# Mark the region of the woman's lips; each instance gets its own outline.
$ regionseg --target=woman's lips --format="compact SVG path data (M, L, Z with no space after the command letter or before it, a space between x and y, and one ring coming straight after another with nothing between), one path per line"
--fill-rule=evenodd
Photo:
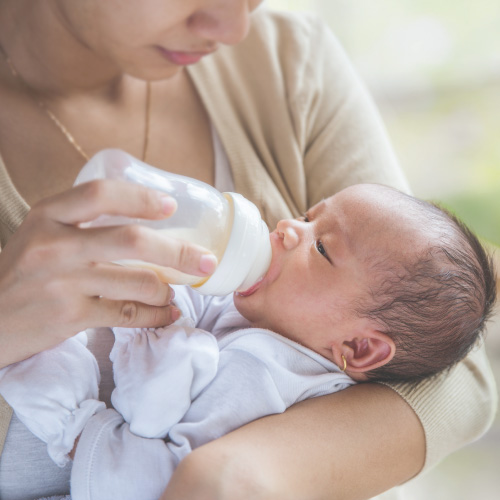
M184 66L197 63L200 59L209 54L214 51L195 52L197 51L190 52L186 51L173 51L165 49L162 47L158 47L159 50L163 57L175 65Z

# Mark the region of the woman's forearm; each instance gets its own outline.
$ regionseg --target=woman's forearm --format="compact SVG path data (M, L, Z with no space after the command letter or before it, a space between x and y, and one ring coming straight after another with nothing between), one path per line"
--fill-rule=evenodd
M389 388L379 385L361 384L332 395L308 400L292 407L283 414L262 418L194 451L177 469L162 499L169 500L281 499L292 500L340 499L344 500L367 499L409 479L418 473L423 466L425 457L425 436L419 420L405 401Z

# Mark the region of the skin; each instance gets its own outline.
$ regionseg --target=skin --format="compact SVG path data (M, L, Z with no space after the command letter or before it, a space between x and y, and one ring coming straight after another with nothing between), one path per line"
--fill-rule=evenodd
M89 318L100 318L101 324L151 326L170 323L169 289L158 281L155 275L145 270L132 275L129 270L110 268L105 262L126 256L151 261L202 275L213 269L214 262L203 263L201 249L174 246L172 240L160 240L153 233L132 227L120 230L102 229L89 236L77 224L107 210L120 214L154 218L168 216L157 196L135 187L101 185L71 189L73 181L84 162L36 103L41 99L58 116L89 155L107 147L118 147L140 157L144 138L145 78L152 81L151 133L147 161L155 166L213 183L213 154L208 116L184 68L162 56L158 46L171 51L210 51L224 44L238 43L247 35L250 12L261 2L246 0L82 0L74 3L61 0L1 0L0 5L0 42L30 90L13 77L6 64L0 64L0 150L16 187L32 208L27 218L0 254L0 336L2 343L1 366L51 346L91 323ZM365 385L299 405L282 414L260 420L196 450L182 463L165 493L165 499L336 498L365 498L412 477L423 467L426 442L418 418L398 395L386 387ZM58 329L47 328L59 314L67 315Z

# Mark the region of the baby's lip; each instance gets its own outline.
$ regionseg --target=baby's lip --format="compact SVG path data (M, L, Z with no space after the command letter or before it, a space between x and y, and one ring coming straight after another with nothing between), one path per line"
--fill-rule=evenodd
M265 277L261 277L256 283L246 290L242 291L236 291L235 293L240 296L244 297L248 297L248 296L253 294L260 286L264 278Z

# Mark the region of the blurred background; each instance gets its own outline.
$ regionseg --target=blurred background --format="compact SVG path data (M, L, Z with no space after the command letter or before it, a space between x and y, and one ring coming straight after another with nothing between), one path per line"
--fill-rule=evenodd
M323 0L265 0L268 8L317 13L328 23L341 42L358 72L367 85L379 108L396 152L416 196L440 202L458 215L493 249L500 260L500 0ZM497 500L500 496L500 415L493 426L483 438L450 456L429 473L411 484L404 500ZM500 313L497 307L497 313L490 325L486 344L497 382L500 382Z

